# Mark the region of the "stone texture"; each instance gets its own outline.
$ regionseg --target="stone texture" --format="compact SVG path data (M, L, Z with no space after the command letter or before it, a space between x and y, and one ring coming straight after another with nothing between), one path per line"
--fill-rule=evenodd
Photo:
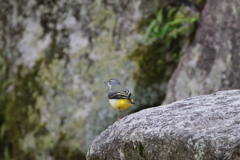
M108 160L124 160L137 159L156 160L160 159L169 160L201 160L228 159L226 160L240 159L240 126L240 90L231 90L227 91L223 91L213 94L194 97L179 101L170 104L143 110L123 118L110 126L97 137L89 148L87 158L89 160L103 159Z
M168 84L167 94L163 104L166 104L192 96L212 93L221 90L240 88L239 75L239 62L240 56L239 52L240 44L240 0L208 0L201 14L201 18L199 24L195 37L192 44L182 58L176 70Z

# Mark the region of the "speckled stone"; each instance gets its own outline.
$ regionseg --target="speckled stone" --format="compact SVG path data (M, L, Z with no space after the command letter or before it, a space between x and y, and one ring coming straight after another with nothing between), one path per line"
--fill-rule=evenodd
M240 1L238 0L208 0L201 14L201 16L195 36L191 45L184 54L179 63L178 66L168 84L166 97L163 104L167 104L189 97L206 94L210 94L216 91L240 88L240 74L237 74L240 68L239 65L240 53L239 55L240 41Z
M170 104L143 110L139 112L130 115L116 122L100 134L94 141L88 150L87 159L123 160L138 159L156 160L161 159L167 160L220 159L236 159L240 158L240 126L240 90L231 90L227 91L223 91L213 94L194 97L179 101Z

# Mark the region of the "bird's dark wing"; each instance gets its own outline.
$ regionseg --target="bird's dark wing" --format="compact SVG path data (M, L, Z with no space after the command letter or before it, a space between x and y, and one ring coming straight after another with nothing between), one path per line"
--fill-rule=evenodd
M111 92L108 94L108 98L111 99L131 99L131 93L127 90L120 92Z

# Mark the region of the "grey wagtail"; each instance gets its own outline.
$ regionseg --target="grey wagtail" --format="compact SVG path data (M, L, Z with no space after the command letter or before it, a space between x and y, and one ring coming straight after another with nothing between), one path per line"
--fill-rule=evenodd
M120 80L114 79L110 79L110 80L103 83L107 83L110 89L108 94L108 98L110 103L114 108L118 110L118 121L119 119L119 114L120 110L124 110L128 109L131 105L136 104L133 101L130 91L124 87L123 87L119 81Z

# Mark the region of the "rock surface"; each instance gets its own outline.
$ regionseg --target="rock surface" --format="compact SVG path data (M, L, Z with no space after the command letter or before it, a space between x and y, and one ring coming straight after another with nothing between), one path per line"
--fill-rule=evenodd
M195 38L188 50L184 55L179 63L178 67L172 77L168 84L167 93L165 100L163 104L168 104L185 98L199 95L208 94L221 90L240 88L240 74L237 74L240 68L239 63L240 56L239 52L240 44L240 8L240 0L208 0L202 12Z
M240 159L240 126L240 90L230 90L215 93L215 94L199 96L175 102L171 104L143 110L137 113L132 114L116 122L110 126L97 137L89 148L87 158L89 160L103 159L108 160L131 160L143 159L154 160L161 159L170 160L217 159Z

